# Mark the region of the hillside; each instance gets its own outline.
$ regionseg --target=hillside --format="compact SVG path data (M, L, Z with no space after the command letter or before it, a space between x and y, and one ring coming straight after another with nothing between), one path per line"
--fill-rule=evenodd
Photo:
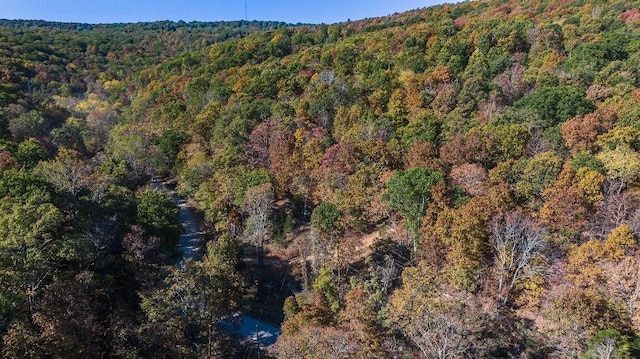
M229 357L242 350L215 325L238 308L282 323L282 334L268 354L284 358L484 357L571 358L637 357L640 349L640 272L640 9L632 1L542 1L501 0L442 5L384 17L330 25L289 25L278 23L170 23L95 25L0 21L0 150L0 209L0 328L6 357L58 356L72 351L74 357ZM178 191L198 206L210 235L205 259L176 267L177 210L169 199L145 186L152 177L175 178Z

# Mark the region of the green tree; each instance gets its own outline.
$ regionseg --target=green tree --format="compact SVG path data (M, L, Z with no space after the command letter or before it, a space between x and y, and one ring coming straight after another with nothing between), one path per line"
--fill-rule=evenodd
M54 129L50 132L50 136L53 143L59 147L63 147L77 151L82 153L86 152L86 147L84 141L83 134L88 133L88 128L84 121L78 118L71 117L67 119L63 125Z
M413 242L413 253L416 253L420 227L422 218L426 212L428 206L431 199L431 188L443 179L442 173L430 169L417 167L411 169L395 172L387 184L387 191L383 198L391 209L398 212L407 220L406 227L409 231Z
M182 146L187 142L188 136L185 132L181 131L171 130L166 130L162 135L157 138L155 142L159 148L164 158L166 165L170 168L173 166L180 151Z
M552 126L563 122L571 118L576 115L583 115L590 112L594 109L593 103L586 98L586 93L581 89L576 87L564 86L548 86L542 87L530 94L526 95L515 103L515 107L532 109L539 115L545 127Z
M34 312L38 297L42 292L44 286L54 275L63 260L73 258L75 250L68 239L63 236L64 216L58 208L45 200L40 199L38 191L34 191L27 197L25 202L17 202L9 197L3 198L0 202L0 257L0 315L5 316L21 307Z
M14 138L18 141L23 141L32 137L38 138L42 136L46 133L46 121L41 112L34 110L21 115L9 121L9 128Z
M589 340L588 349L582 356L586 359L630 359L633 357L631 351L631 344L628 338L617 330L613 329L606 329L598 332L594 337Z
M17 163L21 166L27 169L30 169L34 167L41 161L49 158L49 156L39 141L33 138L30 138L20 143L19 142L15 155Z
M179 209L169 197L162 191L151 189L145 189L137 195L137 223L141 225L144 231L147 236L154 236L160 238L160 248L164 252L174 256L177 255L177 244L182 231L179 221Z
M322 202L316 206L312 212L311 217L311 222L312 226L316 228L322 232L330 235L337 230L338 221L342 215L335 204L327 202Z
M312 288L316 291L322 292L326 298L329 304L330 309L334 312L337 312L340 304L338 299L338 290L337 290L334 276L330 269L326 268L321 268L312 286Z

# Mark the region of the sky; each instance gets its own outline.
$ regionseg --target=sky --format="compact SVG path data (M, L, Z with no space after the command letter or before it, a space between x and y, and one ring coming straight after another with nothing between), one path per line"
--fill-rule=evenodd
M167 20L178 21L228 21L245 19L245 0L107 0L0 0L0 19L19 19L90 23L115 23L146 22ZM445 2L441 0L261 0L246 0L246 19L251 20L281 21L289 23L323 23L328 24L371 17L385 16L397 12L426 7Z

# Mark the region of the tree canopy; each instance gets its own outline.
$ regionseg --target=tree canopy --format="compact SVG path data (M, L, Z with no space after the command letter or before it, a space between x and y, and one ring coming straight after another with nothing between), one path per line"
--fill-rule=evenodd
M328 25L250 21L153 23L95 25L0 20L0 355L4 357L214 357L243 350L219 323L236 309L283 327L274 349L248 348L275 357L488 357L638 357L640 330L638 284L640 222L640 12L633 1L492 0L439 5L392 15ZM179 262L177 245L183 226L174 197L196 214L198 231L206 240L203 260ZM162 181L177 197L152 188Z

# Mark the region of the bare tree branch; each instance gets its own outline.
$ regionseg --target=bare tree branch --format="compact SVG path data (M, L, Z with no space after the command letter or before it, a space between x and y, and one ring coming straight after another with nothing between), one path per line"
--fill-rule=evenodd
M503 306L508 302L510 294L519 280L532 277L542 272L541 260L544 256L544 251L547 246L544 229L530 217L520 212L513 212L494 220L491 229L492 236L491 243L493 248L498 284L498 292Z

